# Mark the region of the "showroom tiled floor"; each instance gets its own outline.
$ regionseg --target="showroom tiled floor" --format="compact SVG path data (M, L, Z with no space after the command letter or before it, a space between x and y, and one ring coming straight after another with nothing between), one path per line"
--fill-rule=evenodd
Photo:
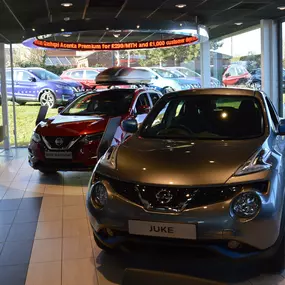
M50 176L45 176L31 169L28 164L26 158L27 153L26 149L11 150L10 155L0 154L0 285L95 285L120 284L125 268L135 268L155 270L191 275L196 277L222 281L226 284L231 284L235 281L241 281L233 284L272 285L285 285L285 274L271 276L265 275L257 276L252 266L245 264L237 267L229 266L228 262L220 258L196 255L192 256L186 251L182 253L174 249L156 250L152 248L145 248L134 253L124 253L120 255L111 256L100 251L94 244L85 209L85 194L90 173L68 172ZM152 283L150 278L148 285L164 283ZM194 285L199 283L190 282Z

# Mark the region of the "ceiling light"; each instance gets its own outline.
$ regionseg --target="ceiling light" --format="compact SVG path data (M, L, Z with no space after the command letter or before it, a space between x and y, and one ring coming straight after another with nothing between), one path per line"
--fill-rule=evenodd
M61 31L64 32L66 30L62 28Z
M181 24L180 22L180 26L183 26L182 22Z
M66 37L70 37L72 35L70 34L64 34L61 36Z
M109 29L107 26L106 28L107 32Z
M280 6L276 8L279 10L285 10L285 6Z
M177 8L181 8L179 9L184 8L188 5L184 4L176 4L175 7Z
M64 21L69 21L70 19L70 17L66 17L65 16Z
M35 31L35 28L32 28L32 31Z
M119 34L113 34L114 37L117 38L121 35Z
M239 26L243 24L242 22L239 22L235 23L235 25Z
M137 29L141 28L140 27L140 25L137 25Z
M68 2L64 2L66 3L61 3L61 6L65 7L69 7L73 6L73 4Z

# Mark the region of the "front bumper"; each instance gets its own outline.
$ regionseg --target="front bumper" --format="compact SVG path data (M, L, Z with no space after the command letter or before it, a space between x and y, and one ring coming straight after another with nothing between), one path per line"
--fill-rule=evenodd
M227 201L201 207L191 209L178 214L169 214L158 212L148 212L143 207L131 202L114 192L110 185L107 187L109 197L107 205L101 210L94 208L90 199L90 193L87 194L87 207L91 225L97 238L105 245L111 247L132 243L145 243L197 247L206 248L231 258L237 259L262 255L267 256L273 254L278 246L282 211L281 205L270 205L274 208L267 207L266 203L257 216L252 220L247 222L243 222L230 216L230 205L231 201ZM156 222L171 223L196 224L197 239L193 240L187 240L167 238L148 237L128 234L128 220L135 220ZM237 250L232 250L228 248L228 241L238 241L243 247ZM109 235L107 229L112 230L113 236ZM272 202L271 197L268 197L268 201Z
M97 162L97 150L100 140L87 144L77 143L75 146L68 150L72 152L72 159L45 159L45 151L49 151L46 147L43 142L37 143L32 140L29 146L28 151L29 155L28 156L29 163L32 168L45 171L81 171L92 170Z

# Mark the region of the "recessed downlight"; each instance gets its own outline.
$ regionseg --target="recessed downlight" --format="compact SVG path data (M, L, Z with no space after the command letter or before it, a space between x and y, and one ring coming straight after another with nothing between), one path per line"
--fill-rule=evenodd
M62 34L63 37L70 37L72 35L70 34Z
M35 31L35 28L32 28L32 31Z
M64 32L66 30L62 28L61 31L62 32Z
M285 10L285 6L280 6L278 7L277 8L277 9L283 11L281 10Z
M137 25L137 29L141 28L140 27L140 25Z
M109 29L109 27L106 27L107 32Z
M64 21L69 21L70 19L70 17L64 17Z
M61 6L65 7L69 7L73 6L73 3L67 2L63 2L65 3L61 3Z
M188 5L184 4L176 4L175 7L181 9L186 7Z
M243 24L242 22L236 22L235 25L239 26Z
M117 38L121 35L119 34L113 34L114 37Z

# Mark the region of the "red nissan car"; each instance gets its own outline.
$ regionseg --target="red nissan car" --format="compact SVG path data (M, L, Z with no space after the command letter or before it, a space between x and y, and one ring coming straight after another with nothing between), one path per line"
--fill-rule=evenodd
M149 111L162 95L160 92L146 88L114 88L100 91L91 91L80 97L73 102L54 117L45 120L38 124L34 132L28 149L29 153L29 162L32 167L39 170L44 173L72 170L85 170L92 169L97 161L97 149L103 135L109 119L116 117L120 117L120 122L129 117L135 117L139 124L143 121ZM120 78L120 74L130 76L132 86L135 78L131 76L133 69L127 68L117 68L115 74L113 69L102 72L102 79L109 83L115 80L117 85L120 81L113 78L115 77ZM119 124L116 130L112 144L119 144L126 135ZM128 83L125 77L122 84ZM112 75L111 80L108 74ZM137 70L133 71L137 74Z
M244 84L250 79L251 75L243 65L239 64L233 64L229 66L228 67L225 72L224 72L222 81L225 86L239 85L243 85Z

